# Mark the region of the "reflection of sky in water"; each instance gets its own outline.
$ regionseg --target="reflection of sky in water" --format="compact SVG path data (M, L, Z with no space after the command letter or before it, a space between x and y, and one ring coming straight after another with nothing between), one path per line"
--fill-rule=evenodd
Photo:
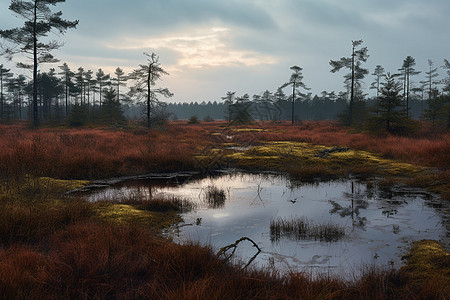
M230 244L245 236L255 241L262 250L253 264L260 266L273 266L287 270L295 270L311 272L356 273L363 264L372 264L399 267L402 263L400 258L408 248L409 242L424 239L444 239L446 234L441 218L434 209L425 205L423 199L416 194L410 193L401 193L385 196L381 191L374 188L368 190L365 184L355 183L353 194L351 181L337 181L314 184L295 185L282 176L237 174L193 181L178 187L171 187L151 189L153 194L162 193L186 198L198 204L196 210L183 214L185 224L172 230L170 234L176 242L192 240L211 245L217 249ZM305 217L316 223L330 223L344 225L349 236L340 241L329 243L311 240L295 240L283 238L276 242L271 242L269 229L270 221L279 217ZM213 186L225 190L227 199L224 207L212 209L205 204L205 195L207 186ZM242 260L247 260L257 251L249 242L243 242L236 252ZM119 189L110 189L96 194L107 193L119 194L136 193L133 187L123 187ZM150 189L141 189L140 194L148 194ZM352 198L354 198L352 219Z

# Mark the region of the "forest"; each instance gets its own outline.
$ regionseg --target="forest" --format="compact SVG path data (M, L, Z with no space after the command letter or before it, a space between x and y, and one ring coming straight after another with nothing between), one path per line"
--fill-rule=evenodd
M292 65L275 90L264 89L258 94L237 94L232 86L218 99L196 102L191 99L177 103L170 100L174 93L162 86L162 79L170 75L155 52L144 52L141 63L128 73L122 65L109 74L101 64L96 71L82 66L72 70L73 61L61 62L52 54L63 46L62 36L79 25L80 21L62 19L63 12L52 9L66 0L11 0L9 10L24 23L22 27L0 29L0 299L447 299L450 292L449 213L450 187L450 62L444 58L442 65L429 60L427 70L417 70L415 58L408 55L395 66L377 66L373 71L364 67L370 56L362 40L351 40L346 57L328 60L329 72L342 76L343 91L325 91L313 94L300 66Z
M133 74L125 74L119 66L113 75L104 73L100 67L94 75L92 70L85 71L81 66L76 72L71 71L66 62L59 67L59 72L52 68L47 72L37 75L37 97L38 117L41 122L74 126L79 126L89 124L112 124L129 120L143 120L147 118L146 111L147 104L143 96L136 94L135 86L127 86L127 82L132 80ZM323 91L319 96L301 92L296 88L294 94L286 94L281 87L275 93L267 90L260 94L236 96L234 92L228 92L222 99L209 101L176 103L160 101L156 96L157 89L151 93L152 118L159 120L187 120L194 117L200 120L226 120L235 119L238 115L245 123L254 120L260 121L309 120L340 120L346 125L350 101L351 88L347 73L345 80L348 91L340 93ZM421 120L430 122L434 125L449 128L450 66L446 59L443 66L447 71L447 77L438 77L438 69L429 61L430 70L424 72L426 77L417 86L409 78L420 73L414 69L414 58L408 56L397 74L393 74L391 80L398 100L387 105L394 111L403 111L403 119ZM1 89L0 113L1 119L7 122L18 120L32 120L33 81L28 80L24 75L15 75L2 64L0 71ZM370 120L382 110L384 103L379 100L392 92L393 86L386 90L387 78L383 68L379 65L372 75L376 75L371 87L377 91L378 97L368 97L357 80L354 89L354 116L353 125L361 127L370 126ZM157 84L153 81L152 88Z

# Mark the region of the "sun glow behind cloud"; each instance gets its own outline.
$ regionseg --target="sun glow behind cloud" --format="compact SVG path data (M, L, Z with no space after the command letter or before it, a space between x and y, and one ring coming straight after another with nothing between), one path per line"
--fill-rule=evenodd
M142 39L132 38L125 38L125 46L118 47L113 44L109 44L108 47L118 49L151 49L159 53L165 49L168 49L177 54L176 63L176 67L181 68L227 67L240 66L256 66L264 64L273 64L277 63L277 59L271 56L262 54L254 51L235 49L232 44L232 30L228 28L222 28L216 27L214 28L197 30L193 32L185 32L162 37Z

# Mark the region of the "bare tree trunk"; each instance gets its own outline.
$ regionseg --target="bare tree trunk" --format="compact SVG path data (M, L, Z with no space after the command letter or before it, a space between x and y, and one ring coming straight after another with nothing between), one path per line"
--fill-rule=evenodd
M33 31L33 127L36 128L39 126L38 114L37 83L37 70L38 66L37 55L37 35L36 37L37 29L37 5L38 1L36 0L34 2L34 10Z
M3 93L3 77L2 70L0 67L0 119L3 119L4 104Z
M151 128L151 120L150 116L151 104L151 78L152 68L152 64L149 65L149 70L147 80L147 124L148 128Z
M293 88L292 105L292 124L296 123L295 122L295 80L293 83Z
M352 52L352 64L351 87L351 94L349 108L349 119L348 121L349 125L352 125L353 114L354 96L354 90L355 72L355 45L353 45Z

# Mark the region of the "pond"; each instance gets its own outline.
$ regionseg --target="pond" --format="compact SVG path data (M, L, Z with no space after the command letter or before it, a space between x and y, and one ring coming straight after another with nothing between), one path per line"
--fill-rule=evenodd
M165 233L178 243L196 241L204 245L210 245L217 250L233 243L242 237L247 237L261 249L259 253L250 241L244 241L238 245L233 256L245 264L253 258L251 265L258 267L269 267L282 272L291 271L300 271L312 274L343 274L354 275L360 273L362 267L370 265L399 268L405 263L400 258L406 254L412 241L427 239L439 240L448 246L449 237L446 228L446 203L440 201L438 197L424 191L397 187L383 187L374 180L361 182L355 179L309 183L298 182L277 174L252 174L233 172L199 179L185 180L181 183L175 183L171 180L164 184L150 180L138 182L131 182L96 191L89 195L89 200L94 201L112 194L116 197L126 197L134 193L146 197L161 193L187 199L195 204L193 210L183 213L184 223L174 226ZM303 220L320 227L330 225L337 226L345 231L343 238L325 239L320 236L289 234L275 234L270 225L278 220L299 220ZM211 195L219 196L219 202L207 201Z

